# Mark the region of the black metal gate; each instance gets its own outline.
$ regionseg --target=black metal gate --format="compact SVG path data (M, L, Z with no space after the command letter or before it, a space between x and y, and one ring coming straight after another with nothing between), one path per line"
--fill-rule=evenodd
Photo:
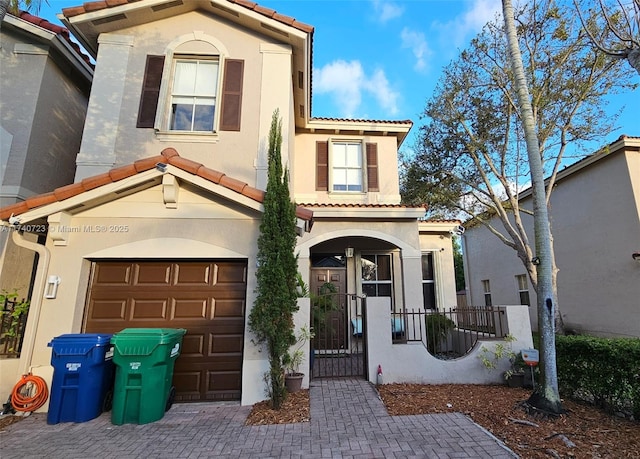
M366 298L354 294L334 293L322 293L311 296L311 322L315 335L311 343L311 378L360 377L367 378L366 337Z

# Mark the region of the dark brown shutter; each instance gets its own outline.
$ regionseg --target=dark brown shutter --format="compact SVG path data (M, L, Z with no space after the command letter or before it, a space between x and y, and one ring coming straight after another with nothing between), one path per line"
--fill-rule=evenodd
M223 80L223 86L221 106L221 121L220 130L229 131L240 131L242 94L244 60L230 59L226 59Z
M328 142L316 142L316 191L328 191Z
M164 56L147 55L143 84L136 127L141 128L153 128L154 126L162 77L164 62Z
M378 164L377 143L367 143L366 146L367 177L367 185L368 191L379 191L378 170Z

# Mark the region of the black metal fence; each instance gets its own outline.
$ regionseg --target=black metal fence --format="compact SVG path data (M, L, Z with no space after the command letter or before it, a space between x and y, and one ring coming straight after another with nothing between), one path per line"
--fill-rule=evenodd
M28 303L23 300L19 300L5 297L2 307L0 323L0 357L7 358L19 358L24 336L24 329L26 324L28 312Z
M311 355L310 362L312 378L343 377L366 377L367 366L366 357L366 298L351 294L332 293L324 295L316 295L311 297L311 323L315 335L311 343Z
M447 310L418 310L414 309L392 312L391 329L393 343L397 344L411 342L423 342L431 354L439 358L446 359L461 357L471 350L479 339L492 339L504 337L507 333L505 320L506 316L504 307L469 306L460 308L451 308Z

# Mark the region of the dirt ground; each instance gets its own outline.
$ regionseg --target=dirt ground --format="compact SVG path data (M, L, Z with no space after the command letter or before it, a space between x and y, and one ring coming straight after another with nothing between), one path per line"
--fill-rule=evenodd
M580 459L609 458L613 459L640 458L640 422L633 422L609 415L595 408L570 401L562 401L567 413L556 419L539 419L526 413L520 404L530 396L530 391L505 386L388 384L380 387L379 392L390 415L460 412L467 415L504 442L507 446L523 458L573 458ZM309 401L308 390L288 396L284 409L279 412L271 410L267 402L256 403L246 424L254 425L296 422L307 422L309 418Z

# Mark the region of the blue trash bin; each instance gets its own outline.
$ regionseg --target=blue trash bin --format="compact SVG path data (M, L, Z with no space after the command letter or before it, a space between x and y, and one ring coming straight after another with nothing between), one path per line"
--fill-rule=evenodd
M48 424L56 424L62 422L84 422L96 418L104 411L110 410L113 391L114 374L113 355L113 347L110 343L111 334L66 334L54 338L48 345L52 350L51 364L54 368L53 380L51 386L50 401L47 419Z

